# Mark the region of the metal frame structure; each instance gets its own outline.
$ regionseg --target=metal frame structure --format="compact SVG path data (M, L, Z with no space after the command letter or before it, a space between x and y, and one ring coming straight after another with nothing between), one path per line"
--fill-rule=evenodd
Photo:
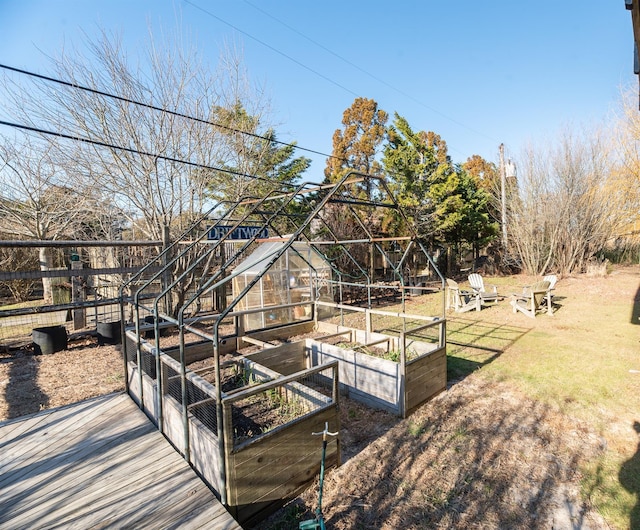
M270 308L239 310L237 305L286 252L291 250L313 267L295 248L294 242L304 242L330 265L333 277L329 280L336 290L334 300L320 300L314 295L307 301L276 306L282 308L304 304L311 307L308 320L317 323L319 310L341 313L350 308L345 292L354 287L367 295L359 303L371 309L379 290L396 291L402 304L402 312L392 314L405 319L404 302L410 291L425 289L421 286L411 285L405 272L410 257L418 253L432 272L435 290L442 292L441 311L434 317L420 317L439 329L437 340L439 348L445 348L445 280L383 179L351 171L337 182L330 184L303 183L291 192L273 192L262 198L249 198L233 203L218 203L157 257L121 287L121 319L125 323L125 307L133 303L134 324L123 331L122 344L134 344L136 365L142 367L142 333L152 328L155 339L155 374L161 374L160 338L163 327L171 327L178 331L180 374L183 411L182 417L185 459L190 458L186 359L187 335L196 336L210 343L210 355L215 362L216 422L221 462L225 462L224 397L221 388L221 354L229 350L228 341L234 341L236 347L251 341L250 333L243 329L242 317L250 312L266 311ZM229 301L227 289L239 264L258 244L275 241L283 243L264 263L263 270ZM380 212L393 209L403 221L409 233L399 237L380 237L371 230L372 220L380 218ZM342 235L340 228L328 220L326 214L329 208L339 208L342 225L355 228L358 237ZM156 406L159 430L163 424L162 397L164 380L157 376ZM232 231L248 224L256 227L251 237L240 241L231 239ZM360 192L364 183L371 190L375 184L384 200L363 198ZM376 254L390 274L387 282L379 281L375 270ZM210 242L206 235L218 227L225 227L219 239ZM233 321L234 333L223 333L222 326ZM129 391L128 356L125 351L125 379ZM139 392L143 389L143 372L140 368L137 373ZM405 338L399 341L402 359L406 358ZM365 247L368 262L358 257L352 248L358 248L361 256ZM226 483L225 465L220 469L222 485ZM227 503L226 494L223 487L220 492L222 503ZM388 245L393 245L399 260L391 255Z

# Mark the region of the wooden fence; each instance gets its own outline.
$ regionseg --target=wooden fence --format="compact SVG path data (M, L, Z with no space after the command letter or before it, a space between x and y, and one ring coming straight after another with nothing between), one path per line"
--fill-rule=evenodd
M120 320L119 301L119 287L125 279L139 271L158 250L161 243L157 241L0 241L0 250L10 253L20 249L33 255L26 265L9 267L0 271L0 346L17 347L29 342L33 328L64 325L69 333L95 333L99 323L105 323ZM38 251L42 248L50 254L52 266L49 270L38 270ZM48 302L43 301L44 281L51 284L52 300ZM17 304L11 297L11 293L15 289L28 300ZM148 275L154 273L156 269L148 271Z

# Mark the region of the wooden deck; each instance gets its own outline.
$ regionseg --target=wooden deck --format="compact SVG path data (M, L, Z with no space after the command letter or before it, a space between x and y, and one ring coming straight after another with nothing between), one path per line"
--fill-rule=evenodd
M166 440L126 394L114 394L21 418L0 423L0 529L74 528L191 529L242 530L239 526L185 461Z

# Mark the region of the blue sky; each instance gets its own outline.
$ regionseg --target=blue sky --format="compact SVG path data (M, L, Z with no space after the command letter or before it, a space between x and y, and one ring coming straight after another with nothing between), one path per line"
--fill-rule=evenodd
M87 35L95 35L100 27L121 34L132 55L147 39L149 24L156 31L181 29L213 67L225 42L241 46L251 80L264 85L271 96L279 141L297 141L300 146L330 154L333 131L341 126L341 115L357 96L375 99L391 116L395 111L407 118L414 130L434 130L448 143L453 161L461 163L474 153L496 162L501 141L515 158L525 144L551 141L565 125L579 129L605 121L619 100L621 87L638 85L633 70L633 42L631 18L622 0L586 0L580 3L554 0L519 2L511 0L435 0L383 2L376 0L325 0L318 2L279 0L0 0L0 63L38 72L45 71L46 55L58 55L63 46L82 47ZM324 157L316 156L308 177L319 182L323 177Z

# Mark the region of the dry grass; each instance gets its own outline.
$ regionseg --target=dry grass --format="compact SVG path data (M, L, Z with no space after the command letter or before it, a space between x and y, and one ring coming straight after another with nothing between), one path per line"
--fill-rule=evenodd
M506 301L478 312L447 315L449 389L403 421L353 403L343 402L341 413L344 465L327 473L323 507L330 529L378 528L540 528L640 528L640 448L633 422L640 422L640 268L613 271L608 277L561 278L556 291L558 310L555 316L540 315L534 321L512 311ZM116 346L98 347L89 339L57 354L37 357L27 352L0 353L0 421L123 389L122 359ZM258 528L294 529L315 510L317 492L313 487ZM485 279L505 294L518 291L534 279L518 276ZM419 296L408 304L407 313L432 313L433 301ZM394 324L381 321L375 325L390 328Z
M71 342L68 349L51 355L34 356L30 350L22 350L0 353L0 421L35 413L41 410L73 403L101 395L124 390L124 369L123 362L118 346L98 346L94 338L86 338L78 341Z
M325 513L330 526L337 529L358 528L549 528L562 526L555 508L557 504L569 501L578 520L595 523L596 519L579 500L575 484L580 464L598 453L599 443L584 426L570 422L547 407L516 393L506 385L491 385L476 378L470 378L396 426L339 469L328 476L325 492ZM306 503L313 504L315 496L309 492L302 497Z
M617 270L603 279L585 276L561 279L556 289L557 311L554 316L540 315L534 320L512 312L508 302L458 315L449 313L447 322L449 390L397 424L326 478L323 507L330 529L377 528L582 528L639 528L640 449L633 421L640 421L640 373L639 345L640 331L640 268ZM317 493L311 489L259 528L268 529L294 529L300 520L312 517ZM535 279L522 276L487 278L503 294L516 293ZM435 301L416 298L406 306L409 313L432 313Z

